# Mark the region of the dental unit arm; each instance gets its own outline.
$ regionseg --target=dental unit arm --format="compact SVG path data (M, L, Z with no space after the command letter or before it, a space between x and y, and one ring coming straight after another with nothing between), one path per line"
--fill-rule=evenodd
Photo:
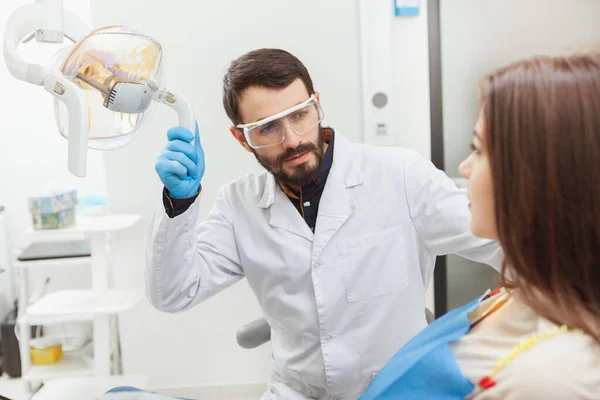
M85 67L78 70L75 76L70 76L59 70L39 64L26 62L17 52L18 45L34 38L41 43L63 43L64 36L75 43L80 43L98 31L92 31L75 14L63 9L63 0L37 0L32 4L27 4L15 10L11 15L7 23L4 42L4 55L9 72L17 79L40 86L65 105L68 115L68 170L76 176L84 177L86 173L88 134L90 130L90 112L86 95L86 90L95 90L101 94L104 107L113 112L128 114L139 114L145 112L153 100L173 108L178 115L180 125L195 133L195 119L191 103L179 94L158 85L150 79L143 79L127 76L128 72L105 66L97 62L91 62ZM134 124L139 124L139 118Z

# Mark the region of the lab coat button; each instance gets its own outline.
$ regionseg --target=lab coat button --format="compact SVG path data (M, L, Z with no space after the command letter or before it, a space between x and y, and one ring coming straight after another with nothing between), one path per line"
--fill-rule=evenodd
M319 269L321 267L321 263L319 262L315 262L314 267L314 269Z
M332 335L328 335L323 338L323 343L327 343L331 341L333 339Z

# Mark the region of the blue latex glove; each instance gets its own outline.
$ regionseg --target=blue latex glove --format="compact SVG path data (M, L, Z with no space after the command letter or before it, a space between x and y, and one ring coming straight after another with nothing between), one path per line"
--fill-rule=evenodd
M168 130L167 134L169 142L158 158L155 167L155 169L162 183L168 191L171 198L178 199L182 199L191 197L197 194L205 170L204 153L200 141L197 121L195 136L187 129L180 126L174 127ZM190 144L193 139L195 144Z

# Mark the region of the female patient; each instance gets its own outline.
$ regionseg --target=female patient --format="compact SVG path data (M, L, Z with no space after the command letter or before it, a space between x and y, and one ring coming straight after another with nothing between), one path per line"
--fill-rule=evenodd
M542 57L513 64L487 77L482 84L482 109L473 140L473 152L460 166L460 173L471 181L468 193L472 215L471 228L475 235L498 240L503 248L505 257L501 282L504 288L451 312L424 330L395 355L372 383L363 398L440 399L600 399L600 55L576 55L568 57Z

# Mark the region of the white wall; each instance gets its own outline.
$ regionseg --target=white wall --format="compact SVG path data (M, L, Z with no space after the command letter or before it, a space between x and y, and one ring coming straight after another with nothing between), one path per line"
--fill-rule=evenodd
M27 206L27 197L42 194L50 190L76 189L84 193L92 193L105 194L104 163L101 153L91 151L88 157L88 176L84 178L76 178L67 171L67 141L60 135L54 118L52 97L40 87L17 80L10 75L3 59L0 65L0 81L3 94L0 98L0 120L2 124L2 141L0 147L0 203L6 207L5 216L9 250L26 245L25 229L30 226L30 218ZM60 46L37 43L33 41L19 47L22 57L29 61L47 64ZM3 43L6 24L9 14L18 7L33 2L29 0L3 0L0 4L0 30ZM90 5L88 0L64 0L65 7L78 14L85 22L91 24ZM0 288L0 319L4 315L2 308L3 296L7 296L7 281L4 276L0 281L5 283ZM69 276L68 271L66 275L55 275L56 280L65 280Z
M121 23L149 34L162 42L165 54L165 83L192 99L195 108L206 155L207 170L203 183L203 200L200 214L203 219L210 209L218 187L249 171L259 171L256 161L233 140L228 131L229 123L221 105L221 82L226 69L231 61L246 52L259 47L279 47L289 50L304 62L312 75L316 89L320 91L326 121L352 140L362 140L361 125L357 2L345 0L306 0L302 2L277 0L245 1L239 0L191 1L128 0L126 5L128 12L114 12L123 9L123 0L92 0L92 15L94 26ZM235 331L241 325L262 315L245 281L192 310L178 315L162 315L145 303L120 319L126 373L147 373L153 387L200 385L206 383L231 383L266 381L269 371L269 345L253 350L241 350L235 342ZM106 155L107 185L110 207L117 212L141 212L143 222L128 234L119 236L118 261L114 269L120 286L141 286L143 282L144 235L150 214L160 202L161 185L154 171L154 161L166 142L165 131L177 123L174 112L164 108L158 109L144 133L127 148ZM398 111L395 122L397 143L417 149L424 156L429 157L429 103L426 13L417 18L394 20L394 53L395 59L394 92L398 97Z
M12 308L12 300L14 299L13 288L11 284L11 278L12 276L9 265L10 265L7 233L5 220L3 212L0 212L0 319L4 318ZM5 272L1 272L3 268Z
M537 54L562 52L593 45L600 46L600 0L512 0L453 0L441 2L442 65L443 89L445 165L450 174L456 173L460 162L469 154L473 128L478 114L478 84L484 75L508 63Z

